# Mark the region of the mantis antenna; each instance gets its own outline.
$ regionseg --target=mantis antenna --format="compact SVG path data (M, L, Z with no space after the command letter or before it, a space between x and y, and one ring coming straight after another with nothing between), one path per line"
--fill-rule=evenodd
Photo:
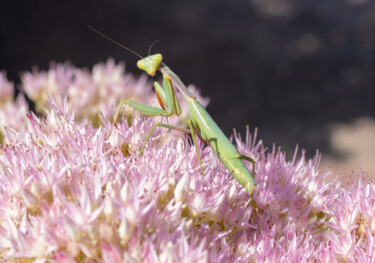
M125 49L134 54L140 58L143 59L143 57L136 52L129 48L123 45L116 41L104 34L95 29L89 25L87 25L89 29L90 29L98 34L104 38L108 40ZM151 50L152 45L156 42L154 41L150 48Z
M156 40L154 41L153 41L149 48L148 52L148 56L150 56L151 50L154 44L155 44L161 40Z

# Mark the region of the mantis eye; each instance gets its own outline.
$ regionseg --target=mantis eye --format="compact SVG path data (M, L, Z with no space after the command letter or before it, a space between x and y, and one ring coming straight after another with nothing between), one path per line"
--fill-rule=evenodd
M149 74L149 75L154 76L156 71L159 67L162 61L162 55L160 54L153 54L155 55L151 55L142 59L137 62L137 65L139 69L143 70Z

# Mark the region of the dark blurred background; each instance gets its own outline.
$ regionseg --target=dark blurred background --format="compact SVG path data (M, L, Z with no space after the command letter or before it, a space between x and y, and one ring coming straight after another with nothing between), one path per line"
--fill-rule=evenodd
M359 117L375 115L375 73L375 2L363 0L336 0L322 1L300 0L258 0L142 1L138 0L122 1L111 0L103 1L2 1L0 11L1 31L0 54L0 69L6 70L8 79L19 84L19 71L30 71L33 65L46 70L51 60L62 62L68 60L78 67L88 67L112 57L119 61L126 61L127 71L140 74L135 65L137 57L109 42L87 28L89 24L145 56L153 40L161 40L153 47L153 51L162 53L166 62L181 78L187 84L195 84L204 95L212 99L207 109L227 135L231 135L233 127L244 134L245 126L259 127L259 136L270 148L274 142L292 155L296 144L306 149L309 157L314 156L316 148L335 158L342 158L331 149L329 128L332 123L349 123Z

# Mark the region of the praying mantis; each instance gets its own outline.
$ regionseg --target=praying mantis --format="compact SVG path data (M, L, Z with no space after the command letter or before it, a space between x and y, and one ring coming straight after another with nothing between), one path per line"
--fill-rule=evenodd
M121 100L115 113L113 123L116 123L119 113L123 105L129 106L147 116L161 116L168 117L174 114L178 116L181 114L181 110L174 86L178 89L188 104L190 116L188 120L190 131L185 129L161 123L156 123L152 128L148 134L143 145L139 152L140 156L146 144L156 127L161 127L183 131L191 134L194 145L200 166L202 175L204 176L204 171L201 160L196 141L196 135L210 146L220 160L236 180L247 190L249 194L253 193L256 183L254 179L255 167L255 161L251 158L240 154L234 146L218 126L196 97L183 83L180 79L166 64L162 62L163 58L161 54L150 55L144 58L135 52L108 37L89 26L89 28L109 40L117 44L135 54L141 58L137 63L137 67L151 76L155 76L156 71L161 71L163 78L163 87L155 80L154 86L161 109L159 108L143 104L127 99ZM252 163L252 175L243 163L243 159Z

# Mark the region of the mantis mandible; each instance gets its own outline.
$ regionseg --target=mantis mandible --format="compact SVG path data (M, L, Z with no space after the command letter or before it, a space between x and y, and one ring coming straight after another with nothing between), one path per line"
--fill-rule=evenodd
M162 55L158 54L150 55L144 58L138 54L94 29L89 27L102 36L132 52L141 58L137 63L137 67L151 76L155 76L156 71L161 71L163 78L163 87L155 80L154 86L161 108L157 108L149 105L142 104L126 99L121 100L114 116L114 124L115 124L122 106L127 105L144 114L150 116L161 116L168 117L174 114L178 116L182 113L180 107L173 85L181 92L189 107L190 117L188 120L190 131L185 129L161 123L156 123L147 136L139 154L141 154L148 140L156 127L163 127L171 129L176 129L185 132L191 133L192 138L198 158L202 174L204 175L204 171L196 142L195 134L210 146L220 160L238 182L251 194L254 190L256 183L254 179L255 167L255 161L251 158L240 154L197 99L195 95L191 93L179 78L166 64L162 62ZM252 163L252 174L248 171L242 160L246 160Z

